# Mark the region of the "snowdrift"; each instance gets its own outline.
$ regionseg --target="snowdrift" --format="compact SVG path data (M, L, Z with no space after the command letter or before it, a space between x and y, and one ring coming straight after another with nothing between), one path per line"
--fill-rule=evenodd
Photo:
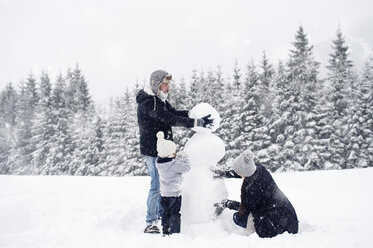
M371 247L373 240L371 223L373 223L373 201L371 195L373 183L373 168L348 170L286 173L273 175L280 188L294 205L300 221L300 233L296 235L284 234L271 239L261 239L255 234L248 236L245 231L233 224L231 217L233 212L226 209L218 220L206 223L196 224L182 224L182 233L167 237L156 235L144 234L146 205L146 198L150 181L150 177L123 177L119 178L97 177L38 177L0 176L0 247L4 248L81 247L212 247L295 247L328 247ZM241 179L226 179L229 198L239 200Z

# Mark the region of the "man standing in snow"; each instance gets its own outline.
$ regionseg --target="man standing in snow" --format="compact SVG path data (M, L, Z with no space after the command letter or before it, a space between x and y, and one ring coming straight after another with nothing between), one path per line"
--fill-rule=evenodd
M138 104L137 112L140 135L140 152L144 155L149 174L151 178L151 184L147 200L147 212L145 233L160 233L157 224L158 219L162 216L163 210L160 203L160 190L159 175L156 166L157 152L156 145L157 141L156 134L161 130L165 135L165 139L173 140L172 130L171 126L183 126L189 128L196 126L208 128L214 120L208 115L200 119L188 118L188 110L182 111L178 111L173 108L167 100L168 93L170 88L169 84L173 76L162 70L158 70L151 73L150 82L136 95L136 100Z

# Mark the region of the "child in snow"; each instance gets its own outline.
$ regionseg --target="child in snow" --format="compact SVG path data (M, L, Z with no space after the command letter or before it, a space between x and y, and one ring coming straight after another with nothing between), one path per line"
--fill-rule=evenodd
M273 237L286 231L293 234L298 233L298 220L295 210L290 202L287 198L277 186L269 172L260 164L254 162L254 155L250 150L246 150L233 161L233 169L238 175L244 178L241 190L241 202L232 201L227 199L216 205L218 215L226 208L238 210L233 216L233 221L238 225L246 229L251 233L256 232L258 236L263 238L268 237Z
M173 233L180 233L181 217L180 211L181 207L181 184L183 179L182 174L190 170L190 163L189 158L182 154L176 155L176 146L172 141L164 139L164 132L157 132L157 147L158 157L156 162L156 166L159 172L161 197L161 205L164 209L162 219L163 235L169 235Z

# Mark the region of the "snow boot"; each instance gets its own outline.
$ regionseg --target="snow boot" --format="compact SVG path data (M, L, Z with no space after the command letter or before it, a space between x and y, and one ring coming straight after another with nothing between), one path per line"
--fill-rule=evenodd
M159 228L155 225L149 225L145 228L144 233L156 234L159 234L160 232Z

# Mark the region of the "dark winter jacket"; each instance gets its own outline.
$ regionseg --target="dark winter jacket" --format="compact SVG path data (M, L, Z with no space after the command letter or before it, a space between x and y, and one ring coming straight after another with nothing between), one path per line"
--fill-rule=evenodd
M254 219L254 223L257 234L261 237L273 237L286 231L290 233L298 233L298 219L295 210L290 202L287 198L277 186L269 172L260 164L256 163L257 168L255 173L250 177L244 178L241 190L241 202L239 210L239 216L246 219L251 212Z
M139 129L140 131L140 148L141 154L154 157L157 157L156 142L157 142L156 133L160 131L163 131L165 135L165 139L173 140L172 130L171 126L182 126L190 128L194 126L194 119L188 117L188 111L176 111L167 100L165 102L161 101L158 97L147 94L143 89L136 95L136 100L138 104L137 112Z

